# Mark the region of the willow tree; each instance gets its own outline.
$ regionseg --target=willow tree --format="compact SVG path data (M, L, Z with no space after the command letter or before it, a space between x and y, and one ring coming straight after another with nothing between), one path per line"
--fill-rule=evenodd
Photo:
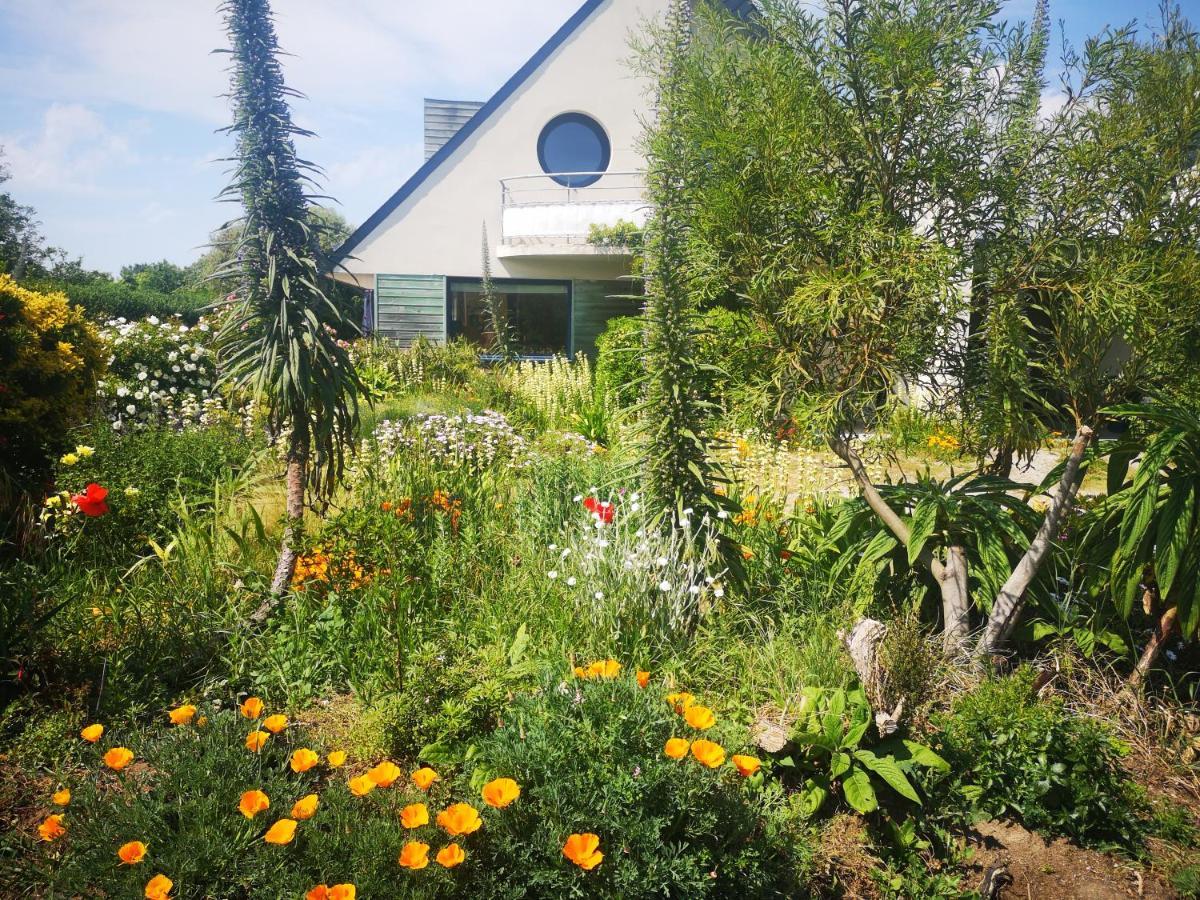
M253 616L263 619L291 581L302 533L307 496L329 497L339 481L358 423L358 400L363 388L338 333L355 329L330 297L321 245L321 225L312 213L317 167L297 156L295 139L314 136L293 123L288 101L303 96L286 86L269 0L229 0L221 6L231 46L230 54L232 124L223 130L236 138L233 178L221 197L242 204L243 217L232 224L240 234L232 260L216 277L230 277L238 287L218 336L222 371L229 384L263 402L269 427L286 445L286 519L281 550L271 586L271 597Z

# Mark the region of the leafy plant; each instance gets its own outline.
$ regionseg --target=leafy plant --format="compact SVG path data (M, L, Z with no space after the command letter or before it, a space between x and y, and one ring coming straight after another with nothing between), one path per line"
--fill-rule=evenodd
M864 815L879 809L878 787L884 785L901 798L921 806L922 801L911 779L919 767L942 773L949 772L949 764L927 746L908 739L896 738L885 740L868 749L863 743L873 725L870 706L861 687L852 690L809 688L804 691L803 712L792 733L792 740L800 749L800 761L791 763L804 771L803 803L809 814L814 814L840 789L842 797L851 808Z

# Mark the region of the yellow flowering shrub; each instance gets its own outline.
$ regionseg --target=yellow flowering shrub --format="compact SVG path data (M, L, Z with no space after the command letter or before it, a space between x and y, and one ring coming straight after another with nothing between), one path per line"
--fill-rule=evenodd
M104 368L104 349L95 327L85 319L82 308L70 305L65 293L39 293L21 287L9 275L0 275L0 459L17 472L44 465L47 455L56 455L67 446L68 431L82 420L96 396L97 381Z

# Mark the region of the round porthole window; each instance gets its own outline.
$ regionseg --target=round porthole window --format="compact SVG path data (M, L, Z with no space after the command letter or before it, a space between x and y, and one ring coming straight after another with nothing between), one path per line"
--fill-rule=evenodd
M585 187L595 183L608 168L611 158L611 147L606 134L598 122L582 113L567 113L552 119L543 129L538 141L538 158L543 171L559 184L569 187Z

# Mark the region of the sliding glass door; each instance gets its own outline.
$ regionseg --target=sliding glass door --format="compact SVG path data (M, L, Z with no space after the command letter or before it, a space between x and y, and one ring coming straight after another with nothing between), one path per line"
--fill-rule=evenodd
M522 282L499 280L493 284L501 306L506 313L516 352L524 357L547 357L557 354L567 354L569 350L571 313L571 282ZM463 338L477 344L487 351L494 346L495 336L488 327L481 280L451 278L448 284L448 331L450 339Z

